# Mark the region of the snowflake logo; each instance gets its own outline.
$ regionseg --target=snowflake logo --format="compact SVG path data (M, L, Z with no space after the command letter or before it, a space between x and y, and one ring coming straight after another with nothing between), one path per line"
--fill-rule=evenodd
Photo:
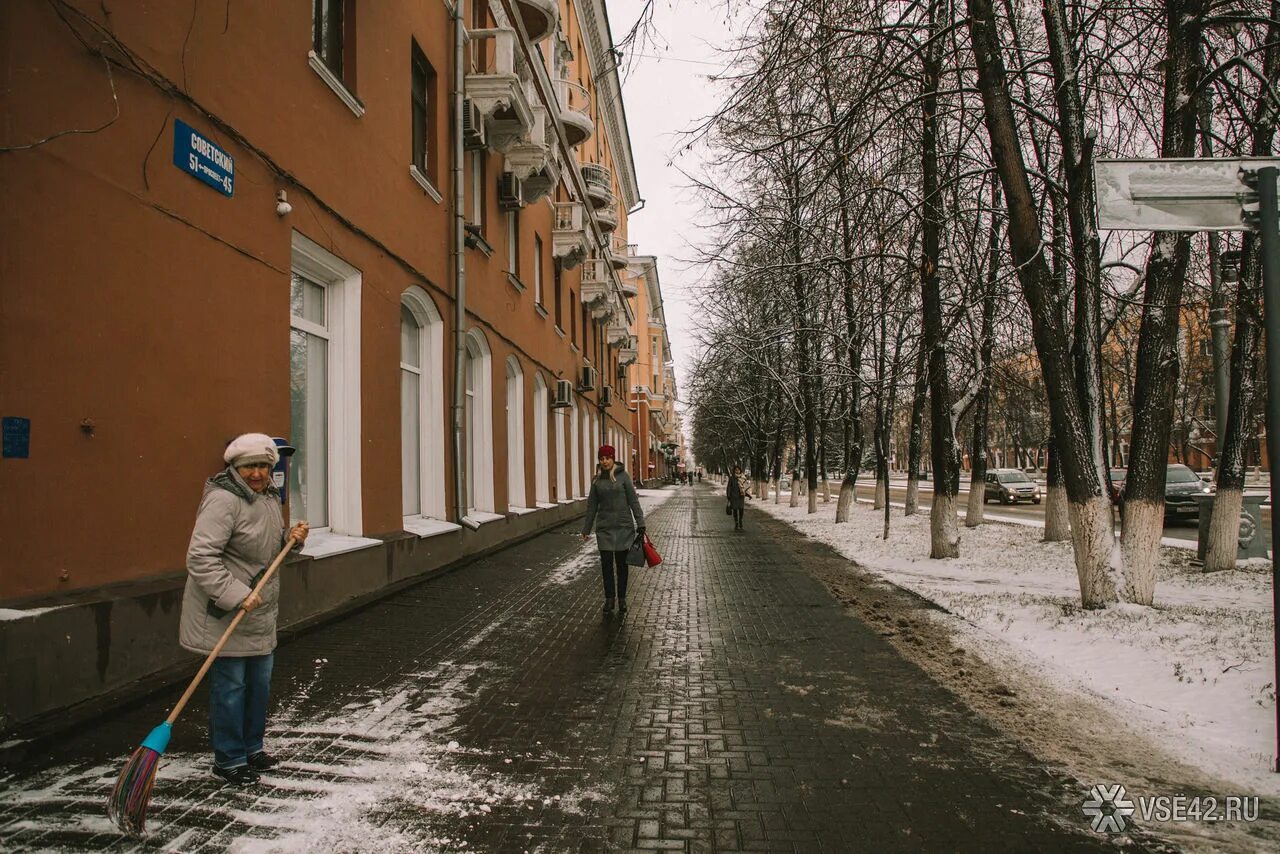
M1134 804L1128 797L1123 786L1118 784L1113 786L1095 785L1090 789L1089 798L1083 803L1083 814L1091 820L1091 828L1096 832L1118 833L1124 830L1127 818L1135 812Z

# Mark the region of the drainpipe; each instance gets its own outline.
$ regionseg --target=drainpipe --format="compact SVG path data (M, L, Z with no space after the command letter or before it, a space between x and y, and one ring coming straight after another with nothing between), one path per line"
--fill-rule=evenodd
M463 22L462 0L454 0L452 10L454 33L453 93L454 107L452 162L453 199L454 303L454 334L455 356L453 413L454 495L456 512L459 522L467 513L466 492L465 450L466 350L465 327L466 314L465 241L465 206L463 166L464 152L462 133L464 101L464 64L465 30Z

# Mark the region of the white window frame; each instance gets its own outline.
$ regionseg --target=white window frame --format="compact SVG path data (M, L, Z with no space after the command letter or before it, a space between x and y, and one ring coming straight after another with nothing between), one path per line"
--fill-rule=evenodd
M533 415L533 431L535 474L535 500L538 505L549 505L551 501L550 494L548 425L549 409L548 388L540 372L534 373Z
M525 461L524 375L517 359L513 356L507 359L506 393L507 427L507 465L508 509L526 508Z
M574 400L567 411L570 423L569 428L570 449L568 453L571 468L570 472L569 491L565 498L575 499L581 496L580 487L580 464L581 460L580 453L580 427L577 404Z
M545 309L543 289L542 258L544 247L540 235L535 234L534 269L534 284L535 304Z
M506 212L506 236L507 258L507 272L519 279L520 275L519 264L518 218L519 212L515 208Z
M292 270L326 287L328 330L330 337L328 383L328 487L329 525L311 531L322 542L325 534L359 537L363 534L361 451L361 390L360 333L362 272L295 230L291 237ZM307 553L324 545L309 538Z
M420 331L421 365L419 395L420 514L404 517L406 530L413 531L416 522L423 519L445 520L447 516L445 471L444 376L444 326L442 317L430 296L421 287L413 286L401 294L401 302L412 313L419 324Z
M572 501L571 493L572 489L568 481L568 453L566 443L566 424L569 410L565 408L555 410L556 451L557 471L557 503L566 503Z
M473 393L471 417L466 426L470 460L474 463L467 472L473 506L466 508L469 516L473 511L494 514L494 450L492 420L493 397L492 380L492 357L490 348L482 332L473 328L466 334L469 358L468 390Z

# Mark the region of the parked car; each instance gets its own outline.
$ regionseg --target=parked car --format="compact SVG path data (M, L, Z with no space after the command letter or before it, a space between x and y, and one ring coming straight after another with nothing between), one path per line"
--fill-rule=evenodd
M1199 506L1196 496L1212 493L1212 487L1206 483L1189 467L1179 464L1171 464L1166 466L1165 495L1165 516L1198 516Z
M1025 473L1017 469L991 469L986 472L984 487L984 503L994 499L1006 504L1014 504L1020 501L1029 501L1035 504L1041 504L1040 486Z
M1204 481L1190 468L1181 464L1168 464L1166 468L1165 489L1165 515L1169 517L1190 516L1198 516L1199 506L1196 496L1212 493L1212 486ZM1110 474L1112 502L1119 506L1123 506L1127 469L1111 469Z

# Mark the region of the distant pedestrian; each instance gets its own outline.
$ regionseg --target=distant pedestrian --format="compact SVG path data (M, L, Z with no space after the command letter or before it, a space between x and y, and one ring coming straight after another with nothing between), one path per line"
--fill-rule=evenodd
M734 518L734 530L743 530L743 523L745 499L751 497L749 482L743 474L741 466L734 466L733 473L729 478L727 488L727 499Z
M280 495L270 478L280 454L273 440L263 433L239 435L223 452L227 468L206 481L187 555L187 576L180 621L180 645L189 651L208 656L240 608L248 612L215 660L210 671L209 736L214 757L213 774L240 787L257 782L259 772L276 764L263 747L278 616L279 576L273 576L258 595L252 592L256 579L285 545L285 530ZM308 534L308 524L300 521L290 532L300 549Z
M615 451L611 445L601 445L598 454L598 467L589 492L586 515L582 530L582 538L585 543L594 527L601 559L605 600L604 613L612 612L616 598L619 614L627 611L626 599L628 578L627 555L637 536L645 532L644 517L635 487L629 474L615 462Z
M700 468L697 472L697 480L699 483L702 481L703 473L703 472Z

